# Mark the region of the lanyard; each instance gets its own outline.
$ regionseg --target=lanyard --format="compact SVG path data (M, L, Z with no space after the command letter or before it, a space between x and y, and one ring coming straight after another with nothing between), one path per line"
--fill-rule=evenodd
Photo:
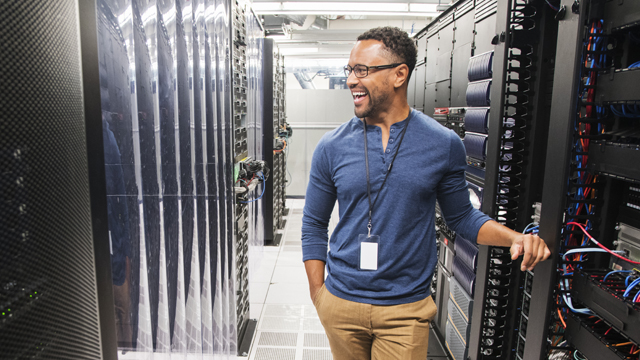
M372 205L371 200L371 189L369 169L368 153L367 136L367 127L366 118L363 118L364 126L364 145L367 185L368 198L369 206L369 218L367 227L368 229L368 236L371 237L372 219L372 213L373 209L384 186L387 180L391 170L394 162L398 154L399 149L401 145L409 123L412 117L410 117L404 127L402 135L398 144L393 158L388 168L388 171L386 175L379 191Z

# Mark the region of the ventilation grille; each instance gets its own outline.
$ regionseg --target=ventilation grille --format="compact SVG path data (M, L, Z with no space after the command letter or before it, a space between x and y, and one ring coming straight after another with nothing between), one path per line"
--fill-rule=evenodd
M0 107L2 114L0 121L0 261L0 357L4 359L54 358L101 359L90 207L78 24L77 3L69 0L45 1L0 1L0 32L2 40Z
M321 334L305 333L304 336L304 347L320 347L329 348L329 342L327 337L325 334Z
M468 319L470 320L473 306L473 302L472 298L468 295L459 283L455 277L451 277L450 286L450 293L453 300L464 315Z
M468 322L460 311L455 304L452 299L449 299L448 304L448 308L449 318L452 324L457 330L459 334L462 338L464 343L466 344L469 337L469 330L470 330Z
M270 348L266 348L258 347L254 360L296 360L296 350L294 349Z
M467 352L466 346L456 331L456 330L449 320L447 321L446 328L446 345L449 350L451 355L454 360L466 360Z
M259 341L257 345L274 346L296 346L298 334L296 333L270 332L261 332Z

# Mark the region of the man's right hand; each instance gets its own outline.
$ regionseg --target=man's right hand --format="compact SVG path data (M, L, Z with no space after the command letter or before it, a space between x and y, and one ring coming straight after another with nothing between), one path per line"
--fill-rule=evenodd
M305 263L305 268L307 273L309 284L310 294L311 298L315 303L315 299L319 291L324 284L324 276L325 262L320 260L306 260Z

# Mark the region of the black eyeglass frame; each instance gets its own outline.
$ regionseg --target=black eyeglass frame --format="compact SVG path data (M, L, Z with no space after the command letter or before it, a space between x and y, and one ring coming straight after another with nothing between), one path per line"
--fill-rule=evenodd
M392 63L394 64L381 65L373 66L369 66L361 64L356 64L353 68L349 65L345 65L343 69L348 79L349 76L353 71L356 78L364 78L368 76L369 74L369 70L372 69L387 69L394 68L401 65L406 64L404 63ZM366 70L366 74L363 76L359 76L358 77L357 72L354 72L355 68L359 66L363 66Z

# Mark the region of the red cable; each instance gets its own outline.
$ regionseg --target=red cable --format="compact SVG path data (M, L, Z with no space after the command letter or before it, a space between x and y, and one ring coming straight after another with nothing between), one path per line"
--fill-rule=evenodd
M637 262L626 258L615 253L601 244L586 231L582 224L575 222L568 222L567 225L571 225L578 226L586 236L598 246L612 255L630 263L638 265L640 265L640 262Z

